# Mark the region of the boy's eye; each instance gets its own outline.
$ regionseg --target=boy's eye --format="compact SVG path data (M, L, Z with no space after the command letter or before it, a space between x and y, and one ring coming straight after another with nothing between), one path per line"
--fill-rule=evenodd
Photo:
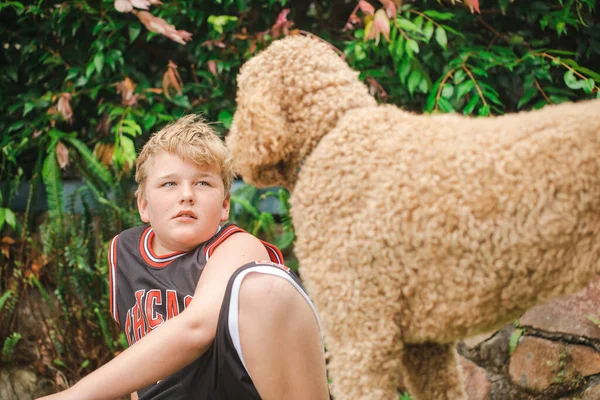
M162 185L164 187L170 187L175 185L175 183L173 182L167 182Z
M210 184L208 182L204 181L200 181L196 183L196 185L201 186L210 186Z

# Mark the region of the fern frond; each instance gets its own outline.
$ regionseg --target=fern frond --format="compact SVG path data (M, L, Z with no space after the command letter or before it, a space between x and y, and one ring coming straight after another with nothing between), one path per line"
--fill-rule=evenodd
M17 344L22 337L20 333L14 332L6 338L3 345L2 354L2 361L8 363L12 362L12 357L16 349Z
M248 199L235 195L231 195L231 202L238 205L242 207L242 209L249 213L255 218L260 218L260 213L257 208L253 205L251 203Z
M107 187L111 187L114 184L112 175L110 173L97 159L86 145L77 139L68 137L64 139L69 142L78 152L86 163L86 167L91 173L94 177L102 181Z
M46 190L50 217L53 223L57 223L61 230L64 225L64 196L62 183L60 173L60 169L57 160L56 153L52 149L47 156L44 162L42 173L43 180Z
M0 298L0 310L1 312L6 302L10 299L12 295L12 291L11 290L7 290Z

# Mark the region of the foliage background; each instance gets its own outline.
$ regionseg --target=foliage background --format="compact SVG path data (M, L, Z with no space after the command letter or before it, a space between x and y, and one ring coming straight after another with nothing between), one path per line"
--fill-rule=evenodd
M0 340L2 365L31 364L57 388L68 386L121 351L125 345L108 313L106 244L120 230L139 224L133 199L132 165L136 153L148 136L169 122L189 112L202 113L225 136L235 109L235 77L242 63L281 34L311 33L333 44L357 71L377 99L420 112L460 112L471 116L494 115L542 107L547 104L599 97L600 31L594 0L578 0L514 2L507 0L465 0L466 4L431 0L401 0L361 1L216 0L211 2L138 0L1 1L0 6L0 35L3 47L0 66ZM281 245L293 259L293 229L287 215L287 192L273 190L264 193L246 185L234 193L235 220L254 233ZM42 323L38 332L27 331L22 314L28 306ZM275 217L259 206L267 195L281 202Z

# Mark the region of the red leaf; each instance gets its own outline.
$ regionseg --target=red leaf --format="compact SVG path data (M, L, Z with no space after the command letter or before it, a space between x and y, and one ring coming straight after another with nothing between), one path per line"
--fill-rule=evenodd
M174 26L169 24L162 18L153 16L153 15L146 11L134 11L133 12L148 30L161 34L178 43L186 45L186 41L190 41L192 37L191 33L184 30L176 30Z
M61 142L59 141L56 147L56 151L58 163L61 169L63 169L68 166L69 162L69 154L68 150L65 145Z
M131 2L128 0L115 0L114 2L114 6L117 11L123 13L127 13L133 10L133 6Z
M135 83L127 76L125 79L117 84L117 93L121 94L122 98L122 104L130 106L137 104L137 96L134 95L135 87Z
M360 0L358 5L361 10L361 11L367 15L374 15L375 11L375 9L371 4L364 0Z
M380 0L380 1L384 6L385 7L387 16L391 19L395 19L397 12L397 8L395 2L392 0Z
M465 4L470 8L472 14L473 13L476 11L479 14L481 14L479 6L479 0L464 0Z
M217 64L215 60L211 60L207 62L207 65L209 70L215 77L218 76L217 68Z
M73 113L70 105L71 95L70 93L62 92L57 104L57 110L70 125L73 121Z
M166 97L170 99L171 95L172 89L174 90L176 94L181 94L182 90L183 83L181 78L177 71L177 65L170 60L169 62L167 71L163 74L162 87Z
M289 32L289 28L293 25L293 21L288 21L287 17L290 13L290 9L283 9L279 14L274 25L271 28L272 33L273 37L277 37L281 35L282 31L286 36Z

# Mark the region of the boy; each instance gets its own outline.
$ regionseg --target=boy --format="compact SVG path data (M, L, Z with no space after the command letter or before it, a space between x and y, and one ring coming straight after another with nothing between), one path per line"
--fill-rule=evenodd
M273 246L260 241L232 224L220 225L228 219L230 206L229 188L233 177L227 149L210 128L196 116L186 116L155 134L142 149L137 161L136 180L139 186L136 193L140 218L150 226L127 229L111 241L109 252L111 313L123 330L131 346L117 357L64 392L46 398L51 399L112 399L138 390L139 399L329 399L322 346L316 313L297 279L282 264L281 252ZM256 262L269 259L273 262Z

